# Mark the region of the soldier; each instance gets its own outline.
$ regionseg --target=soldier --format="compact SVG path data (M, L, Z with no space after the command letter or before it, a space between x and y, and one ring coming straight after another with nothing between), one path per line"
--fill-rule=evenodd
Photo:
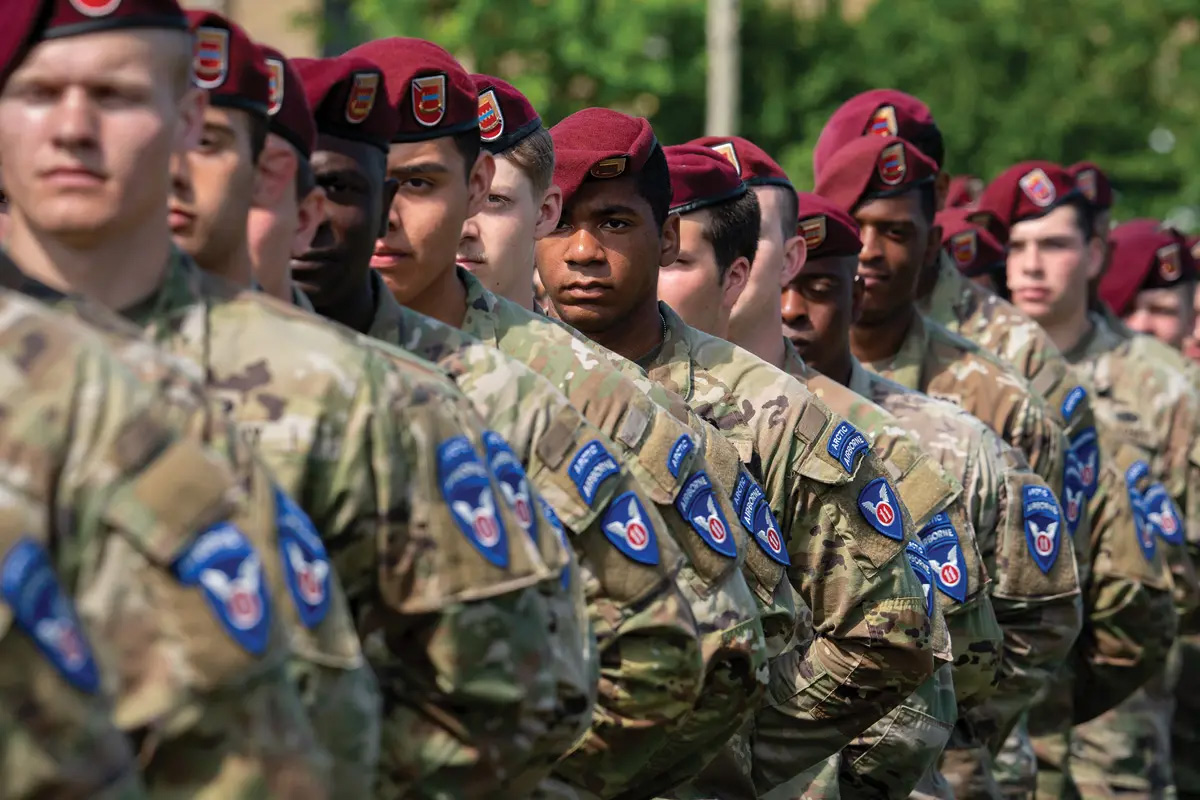
M171 249L165 218L149 209L168 198L167 158L177 158L176 187L193 200L188 159L215 162L223 168L202 175L203 214L176 213L174 222L211 264L249 280L244 219L254 183L250 164L252 128L266 138L266 79L263 67L256 111L209 110L207 136L199 153L181 154L201 126L204 95L185 91L191 52L187 39L149 42L141 31L78 36L148 12L131 1L81 13L75 4L56 2L51 23L70 37L46 40L22 68L24 88L54 81L56 105L35 102L33 90L6 92L5 146L7 178L27 187L31 230L14 229L10 252L26 271L52 285L89 295L142 324L153 340L202 367L206 385L229 407L242 434L253 439L284 487L300 499L328 544L372 664L384 676L386 790L434 791L434 786L489 792L524 769L543 705L555 690L547 681L546 611L539 584L551 578L524 537L508 537L515 523L496 498L476 444L462 439L464 430L481 436L472 419L435 406L453 387L403 375L359 346L355 339L262 297L216 283ZM319 730L356 769L346 769L340 786L348 794L370 791L375 734L365 665L351 657L306 676L326 705L314 710L328 720ZM200 77L214 90L231 82L240 88L259 69L245 34L206 16L197 34ZM73 195L83 229L46 227L55 187L36 177L36 163L63 161L70 147L73 182L91 192ZM126 107L90 101L91 84L120 64L139 100ZM74 263L48 259L42 240L58 235L90 246ZM390 547L403 567L377 569L379 546ZM92 124L107 114L128 124L121 132ZM177 6L164 0L155 15L181 17ZM492 634L509 642L503 653L485 644ZM225 216L230 205L240 208L240 228ZM229 234L239 243L229 248L209 240ZM75 103L86 103L87 114L74 113Z
M1158 481L1153 492L1170 511L1170 522L1160 528L1136 517L1145 513L1145 496L1133 467L1139 460L1127 458L1126 489L1135 512L1134 532L1147 562L1157 558L1156 529L1175 574L1178 602L1190 605L1194 596L1190 564L1183 549L1183 519L1173 510L1171 488L1181 500L1187 479L1174 476L1166 449L1157 447L1155 426L1162 425L1169 437L1173 421L1181 425L1175 452L1182 456L1180 470L1185 470L1189 438L1194 422L1194 402L1181 379L1175 380L1181 403L1164 414L1146 403L1146 392L1156 378L1141 364L1133 363L1099 315L1088 313L1088 281L1096 278L1104 260L1104 248L1094 235L1090 207L1065 169L1047 162L1023 162L1003 172L988 188L980 205L994 211L1012 226L1006 279L1014 301L1043 325L1073 364L1089 371L1097 387L1096 404L1104 410L1100 435L1115 449L1149 451ZM1078 726L1072 735L1070 774L1080 791L1148 790L1156 783L1169 784L1169 757L1166 751L1169 719L1143 691L1089 725ZM1107 711L1155 673L1151 672L1135 683L1129 675L1106 691L1076 692L1075 720L1081 723ZM1130 645L1161 648L1162 642L1134 642ZM1047 750L1045 742L1037 742L1039 761ZM1031 718L1030 730L1036 734L1040 721ZM1161 655L1152 662L1161 668Z
M943 208L948 209L962 208L970 210L974 208L985 186L984 182L975 175L959 175L951 178L948 184Z
M538 269L558 316L617 354L638 360L653 380L673 389L738 447L739 455L765 488L765 496L734 494L743 508L762 503L762 513L785 521L774 538L787 548L790 580L813 613L814 642L805 649L791 649L773 662L771 704L755 718L754 787L761 794L831 754L897 704L933 673L925 595L902 552L912 523L903 516L881 462L864 447L842 454L849 425L835 416L798 383L747 353L685 326L656 296L658 265L674 263L679 245L677 216L668 216L671 186L666 160L648 122L605 109L589 109L570 116L551 130L556 150L555 182L564 192L564 213L555 232L537 243ZM858 564L870 571L854 573L835 566L817 529L837 532L838 564ZM905 619L884 630L867 622L883 606ZM858 664L852 675L843 667Z
M949 208L938 213L935 220L941 230L943 249L953 262L960 274L998 297L1005 291L1005 277L1006 249L990 231L969 219L970 210Z
M1136 219L1118 225L1108 237L1109 267L1100 279L1098 290L1101 300L1131 331L1152 337L1176 350L1181 349L1185 336L1194 327L1193 290L1197 281L1195 264L1183 235L1156 220Z
M782 205L795 206L795 192L779 182L751 190L742 176L759 165L767 178L783 172L769 157L744 139L726 140L710 147L694 144L664 148L672 180L672 212L680 215L680 254L675 263L659 271L659 297L697 330L717 336L728 336L730 309L736 307L749 273L762 268L758 281L778 285L785 248L771 250L769 267L762 263L756 246L765 234L757 230L757 194L790 191L793 199ZM791 783L810 792L837 793L839 780L851 790L871 786L875 793L906 798L926 769L932 768L948 739L955 716L955 685L947 663L912 696L822 768ZM871 438L875 451L889 454L898 495L920 531L940 516L966 524L963 506L955 502L961 488L929 461L916 444L899 432L883 410L837 386L826 393L830 407ZM972 606L982 606L985 630L982 643L969 627L950 631L956 645L973 646L986 663L981 666L971 654L964 659L964 688L973 693L993 682L999 663L1000 632L984 590L986 586L972 532L967 530L966 548L971 552L972 580ZM781 368L803 381L810 376L806 367L776 332L785 353ZM938 614L948 610L944 595L935 591L936 579L920 570L919 560L915 568ZM777 220L771 220L774 230L765 235L777 237L783 232ZM954 533L956 561L962 550Z
M259 160L264 200L251 208L248 218L248 243L256 281L267 294L309 311L313 310L310 302L292 281L289 265L292 254L307 249L324 215L325 193L315 182L309 161L316 140L316 126L300 80L290 61L277 50L265 45L258 45L269 75L269 131Z

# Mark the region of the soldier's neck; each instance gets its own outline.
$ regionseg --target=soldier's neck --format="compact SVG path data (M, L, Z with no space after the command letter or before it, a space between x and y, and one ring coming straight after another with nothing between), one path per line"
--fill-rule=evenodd
M848 386L852 371L852 359L848 342L846 348L828 357L823 357L819 363L810 361L810 366L830 379L843 386Z
M915 306L909 304L884 318L867 322L862 320L851 328L851 350L854 356L863 362L870 363L891 358L898 353L906 338L916 316Z
M204 271L214 274L235 286L249 288L254 285L254 273L252 261L247 244L243 242L240 246L235 247L221 258L205 259L200 255L196 256L197 263Z
M778 305L772 310L766 310L762 313L750 315L750 320L744 314L730 319L726 339L757 356L777 368L783 368L786 355L785 347L780 325L781 309Z
M645 300L618 324L603 330L587 332L588 337L610 350L629 360L636 362L657 350L663 343L663 321L658 309L657 295L653 295Z
M428 287L404 304L412 310L438 320L455 328L461 328L466 315L466 288L458 277L456 270L453 265L448 269L443 271Z
M146 299L159 289L169 262L171 250L170 232L165 226L142 226L142 230L122 231L117 235L109 235L104 241L72 242L34 231L19 222L13 225L5 244L9 254L25 274L62 293L83 295L109 308L117 310L132 306Z
M317 312L322 316L339 323L360 333L367 333L374 319L377 302L372 284L369 278L369 273L364 273L363 287L344 300L328 306L313 305Z
M1091 331L1093 326L1088 316L1088 310L1086 304L1082 304L1058 318L1045 318L1037 320L1045 330L1060 351L1065 352L1073 350Z

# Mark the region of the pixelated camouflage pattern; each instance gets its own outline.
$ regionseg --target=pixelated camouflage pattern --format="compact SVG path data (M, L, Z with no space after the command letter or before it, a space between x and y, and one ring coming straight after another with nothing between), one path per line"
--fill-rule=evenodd
M603 536L601 517L613 499L630 490L641 497L656 529L666 530L653 500L646 498L625 468L602 482L591 505L581 499L566 470L576 452L590 441L601 441L610 452L618 452L610 439L586 420L551 383L517 360L459 330L402 307L385 290L379 294L371 334L441 365L465 393L489 427L507 438L530 478L570 531L585 575L588 605L604 667L600 696L588 740L561 770L594 778L635 774L697 700L703 680L698 636L690 611L669 576L676 574L684 557L669 538L661 542L660 566L641 565L618 554Z
M902 542L889 539L868 526L857 501L867 482L887 475L883 464L868 451L850 474L827 450L829 437L840 420L796 380L737 347L687 327L671 309L659 303L666 329L665 342L644 366L649 377L679 395L730 440L765 491L781 525L791 561L787 576L812 613L815 640L803 651L791 648L773 661L768 705L756 717L754 737L754 783L762 793L826 758L896 706L933 674L932 624L925 612L924 592L902 554ZM912 522L899 502L905 536L912 533Z
M1063 429L1054 421L1052 412L1017 371L962 337L949 331L917 314L897 354L890 358L872 363L863 362L863 366L906 387L956 404L987 424L1007 442L1025 455L1034 472L1041 477L1057 497L1061 496L1067 443Z
M601 796L620 796L621 791L656 792L682 780L675 771L682 765L686 778L715 756L727 737L748 719L766 691L766 647L757 601L738 567L738 561L721 556L707 546L672 504L687 481L706 468L694 455L682 462L676 475L670 468L670 453L680 438L695 435L668 409L637 389L630 380L564 326L490 293L467 270L457 271L466 291L467 310L461 330L517 359L551 382L584 417L612 441L645 495L655 501L666 531L687 557L677 576L677 585L690 606L700 632L706 680L696 704L683 723L655 749L646 748L649 759L638 774L596 775L580 769L571 778ZM714 493L728 521L736 518L729 500L732 490L718 488ZM569 764L557 770L563 775Z
M183 585L171 571L176 559L210 526L227 521L241 530L260 553L274 539L276 515L272 485L250 479L240 465L183 437L196 408L187 397L179 408L173 395L134 378L113 354L101 348L96 332L7 290L0 299L0 441L5 509L33 510L27 535L42 537L65 590L73 595L85 635L90 640L116 727L141 741L140 765L151 796L328 797L329 761L318 745L295 689L285 674L289 638L278 614L271 614L264 650L258 656L234 642L211 611L202 589ZM24 741L22 758L2 771L5 788L50 778L56 760L81 756L90 743L66 725L87 719L86 700L58 684L53 714L69 714ZM88 781L112 767L106 778L120 779L119 744L109 740L85 769L78 764L68 780ZM56 686L46 659L23 677L36 680L31 697L43 697ZM35 721L25 699L4 708L23 708L20 725ZM21 652L19 640L5 634L3 642ZM13 618L0 610L5 630Z
M435 457L438 444L466 432L481 459L481 423L449 400L461 396L449 380L404 374L389 360L363 346L362 338L257 293L238 290L198 270L188 259L175 258L160 289L128 315L160 347L201 367L210 396L227 406L241 436L252 442L284 489L299 498L323 538L343 585L368 664L379 677L383 704L377 797L436 796L447 791L469 797L546 771L535 749L545 734L544 713L557 689L550 669L549 614L540 584L552 578L532 542L522 536L509 535L507 569L491 564L458 529L439 489ZM497 510L509 531L520 529L503 502Z

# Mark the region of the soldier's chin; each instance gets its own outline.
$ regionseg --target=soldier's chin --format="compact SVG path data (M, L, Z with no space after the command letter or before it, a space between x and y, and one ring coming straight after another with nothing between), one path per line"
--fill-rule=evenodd
M603 332L611 328L617 323L616 314L611 308L597 303L585 302L583 303L555 304L557 318L569 325L585 333Z

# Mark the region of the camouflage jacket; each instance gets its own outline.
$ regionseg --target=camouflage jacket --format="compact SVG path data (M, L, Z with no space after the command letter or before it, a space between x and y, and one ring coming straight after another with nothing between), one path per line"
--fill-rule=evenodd
M690 774L704 753L712 754L753 711L765 691L766 645L754 596L738 568L736 533L727 522L734 513L727 490L717 487L705 461L694 452L697 437L685 424L636 388L621 372L609 366L559 324L488 292L468 271L457 272L466 289L467 312L460 327L464 332L518 360L553 384L577 410L618 449L611 453L601 441L590 442L567 466L576 485L606 471L622 457L642 490L658 507L665 531L686 555L687 563L677 583L689 601L701 635L707 679L685 727L661 743L639 772L605 774L596 769L599 751L577 751L556 773L604 797L631 788L641 793L665 790L680 780L675 771L681 766ZM627 529L635 509L626 500L617 506L625 514L608 522Z
M304 798L328 797L329 761L318 745L286 670L289 647L281 563L268 555L282 526L278 490L257 473L183 435L198 407L135 378L98 342L95 332L14 292L0 294L0 362L5 365L0 393L0 458L4 463L0 505L0 662L4 663L3 707L21 712L7 717L0 752L20 754L0 778L6 796L35 794L38 786L74 787L91 797L87 782L120 783L129 744L106 730L98 708L106 706L116 727L142 743L140 758L145 783L153 794L204 794L243 799L276 792Z
M528 538L502 503L483 454L482 428L449 380L405 373L354 335L261 294L233 288L177 257L157 292L127 314L158 346L200 367L209 395L226 406L242 437L252 442L284 489L302 500L341 579L368 663L382 681L383 711L380 767L385 792L485 794L527 778L530 770L544 771L535 748L546 732L543 709L553 704L549 613L541 586L555 579Z
M755 784L762 793L843 747L851 738L893 709L933 674L931 607L911 564L929 567L918 547L906 554L905 540L913 535L912 521L897 500L885 468L852 426L832 413L796 380L734 346L686 326L672 310L660 303L666 332L662 346L642 364L650 378L678 394L731 441L765 491L767 504L780 521L789 556L788 577L813 614L814 643L806 649L787 652L773 662L770 706L757 716L754 751Z

